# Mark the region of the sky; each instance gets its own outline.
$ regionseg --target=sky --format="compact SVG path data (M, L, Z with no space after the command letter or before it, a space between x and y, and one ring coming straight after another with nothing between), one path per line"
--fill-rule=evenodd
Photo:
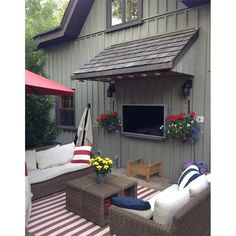
M235 42L235 1L227 1L227 5L219 1L213 1L211 9L212 14L211 31L211 105L211 153L213 181L212 186L212 220L213 224L212 235L231 235L235 223L234 217L230 216L231 212L235 213L235 195L230 190L234 189L236 156L235 154L236 130L235 120L236 114L236 94L235 57L236 53ZM10 1L0 1L1 15L0 13L1 26L0 49L1 55L1 113L0 117L1 133L1 190L2 188L1 201L2 205L1 212L4 216L1 226L1 232L9 232L11 229L11 235L24 235L24 154L24 95L24 16L24 0L12 0ZM6 233L2 235L10 235Z

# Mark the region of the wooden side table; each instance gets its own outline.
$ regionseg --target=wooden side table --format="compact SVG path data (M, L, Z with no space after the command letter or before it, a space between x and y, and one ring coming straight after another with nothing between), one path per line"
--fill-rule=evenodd
M139 159L130 160L128 161L127 166L127 174L129 177L132 173L137 174L143 176L145 176L147 181L151 180L150 179L150 176L154 174L159 174L159 176L162 176L162 162L158 162L150 164L145 164L142 158L137 158Z

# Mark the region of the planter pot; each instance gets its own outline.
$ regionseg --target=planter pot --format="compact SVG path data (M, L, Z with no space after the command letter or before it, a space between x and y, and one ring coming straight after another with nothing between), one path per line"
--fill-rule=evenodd
M107 175L97 174L97 181L98 185L100 183L106 183L106 176Z
M113 124L111 124L105 127L108 133L116 131L116 126Z

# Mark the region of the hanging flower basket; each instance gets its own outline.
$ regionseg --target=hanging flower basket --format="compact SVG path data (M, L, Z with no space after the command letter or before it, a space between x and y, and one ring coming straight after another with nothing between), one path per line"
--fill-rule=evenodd
M199 138L200 126L199 121L198 123L195 117L196 115L195 111L190 113L180 113L179 115L167 116L166 119L166 127L167 133L168 135L179 139L184 143L189 140L193 143L195 143L198 139Z
M106 129L108 133L120 130L121 126L121 122L119 118L118 117L118 113L116 112L112 112L110 113L104 113L100 115L97 119L98 128L104 128Z

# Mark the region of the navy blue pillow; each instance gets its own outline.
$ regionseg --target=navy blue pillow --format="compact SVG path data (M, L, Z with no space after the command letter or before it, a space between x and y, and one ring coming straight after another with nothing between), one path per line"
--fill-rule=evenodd
M138 210L147 210L151 208L150 203L146 201L137 198L131 197L112 197L111 199L111 203L116 206L129 209Z

